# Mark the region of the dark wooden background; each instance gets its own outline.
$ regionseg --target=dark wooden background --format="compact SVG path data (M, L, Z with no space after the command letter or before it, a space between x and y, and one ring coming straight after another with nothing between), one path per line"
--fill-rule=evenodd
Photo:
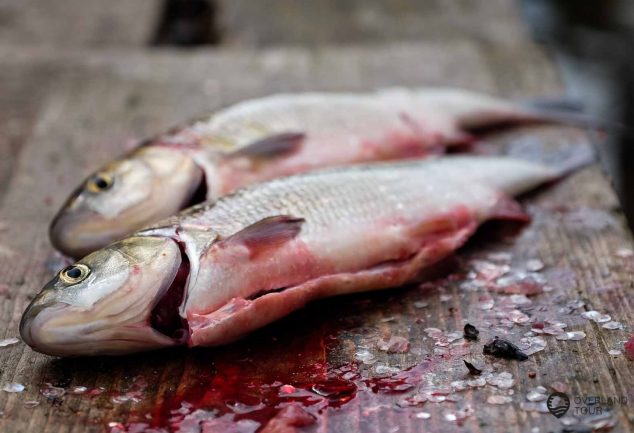
M462 1L216 1L200 25L214 28L176 37L200 45L190 50L169 45L175 31L164 18L165 5L157 0L118 1L78 0L0 2L0 324L0 338L16 337L19 318L28 301L64 262L51 248L47 235L48 222L71 189L91 170L128 148L136 140L203 112L241 100L282 91L321 90L367 90L388 86L451 85L520 99L563 94L559 74L548 55L528 40L512 0ZM497 360L494 369L512 373L516 381L511 392L490 386L459 393L463 400L402 408L394 403L415 391L397 395L375 393L360 383L386 374L355 360L355 353L366 347L383 365L400 369L430 363L429 373L442 385L465 377L462 357L439 357L423 329L460 330L466 319L482 328L483 338L494 335L485 311L476 306L486 296L501 304L506 295L460 289L458 282L444 281L427 290L413 288L387 293L321 301L236 345L210 350L174 351L120 358L61 360L38 354L22 343L0 348L0 386L14 382L26 385L24 392L12 394L0 390L0 432L99 432L142 420L148 412L160 419L179 398L193 402L200 387L217 388L221 399L236 397L211 379L237 369L235 387L256 379L303 383L315 364L324 365L329 375L342 365L356 364L360 375L355 398L338 408L327 409L307 431L417 432L430 431L562 432L566 427L552 415L523 410L529 388L564 383L570 396L625 396L634 399L632 364L624 354L608 355L608 350L622 350L632 325L630 298L634 260L623 250L634 246L608 179L596 164L523 200L534 220L527 227L489 226L458 255L458 271L469 272L475 259L489 259L491 253L510 252L513 268L522 268L529 259L540 259L546 267L540 273L554 290L531 298L530 317L558 319L588 336L580 341L561 341L546 336L547 347L523 363ZM505 132L491 143L551 147L563 143L588 143L584 132L558 127L534 127ZM377 349L376 339L388 335L406 336L412 344L409 353L389 355ZM608 330L579 316L585 310L600 310L625 325L625 330ZM615 432L632 431L632 403L614 406ZM465 407L469 403L476 411L461 424L446 420L445 415ZM116 402L140 380L147 382L136 402ZM481 355L482 342L469 345L467 357L482 365L493 365ZM96 397L70 394L75 386L105 389ZM568 315L557 310L572 300L583 300L586 306ZM47 382L64 389L65 395L51 399L42 394ZM514 325L506 336L518 341L531 327ZM496 393L512 398L506 405L487 404L487 398ZM421 410L432 415L428 421L414 417Z

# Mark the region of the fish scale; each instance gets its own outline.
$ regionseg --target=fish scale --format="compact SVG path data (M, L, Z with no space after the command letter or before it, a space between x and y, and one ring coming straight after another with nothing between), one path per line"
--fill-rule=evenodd
M397 208L406 204L412 209L418 201L424 208L432 197L437 202L441 200L435 190L441 189L448 203L469 202L464 191L480 187L474 184L487 177L499 158L448 157L438 161L378 164L348 168L329 169L272 181L243 189L237 193L218 200L212 204L199 207L193 214L168 220L167 224L156 224L162 226L176 223L185 226L207 226L222 236L228 236L263 218L278 215L289 215L305 218L309 223L305 230L312 230L313 226L327 226L345 221L350 223L396 215L405 211ZM513 161L514 169L521 173L536 166L525 161Z
M426 90L407 90L403 89L398 92L381 92L374 95L334 94L325 94L311 93L300 95L275 95L252 102L239 103L221 113L211 116L208 120L195 123L192 127L191 131L207 138L206 142L212 147L215 142L230 143L233 151L249 144L252 140L277 132L297 130L313 134L320 134L327 130L329 134L354 134L361 129L385 129L385 125L398 125L404 122L402 114L407 113L415 114L417 108L422 108ZM178 139L178 132L173 139ZM426 120L431 123L432 118Z

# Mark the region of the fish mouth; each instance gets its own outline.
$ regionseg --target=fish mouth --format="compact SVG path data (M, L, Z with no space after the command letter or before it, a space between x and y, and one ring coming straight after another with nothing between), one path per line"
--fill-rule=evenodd
M40 304L36 304L34 300L23 313L19 326L19 332L22 339L25 343L32 347L41 347L41 345L38 338L36 337L44 326L48 318L56 315L57 314L63 314L64 310L70 307L69 305L61 302L48 302Z
M106 244L119 237L123 236L126 232L114 230L109 231L103 230L98 223L100 216L98 213L92 211L83 213L79 216L60 211L54 218L49 227L49 237L53 246L58 250L69 256L76 258L80 258L102 247ZM93 226L93 230L85 230L81 224L85 221L89 221Z
M149 326L156 331L165 336L181 344L187 344L189 340L189 328L187 320L180 315L180 308L185 298L186 291L191 268L189 258L182 243L177 242L181 253L181 263L172 282L165 292L161 295L156 304L151 311L149 318Z

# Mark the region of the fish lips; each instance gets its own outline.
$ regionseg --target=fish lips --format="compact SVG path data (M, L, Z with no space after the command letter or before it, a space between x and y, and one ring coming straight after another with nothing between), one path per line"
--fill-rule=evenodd
M110 243L114 239L121 238L130 232L128 228L115 224L108 220L98 213L93 211L85 210L80 213L70 213L62 210L56 216L51 223L49 230L49 235L51 242L56 249L72 257L79 258L84 256Z
M37 297L27 308L23 314L19 326L19 330L22 340L30 346L35 348L39 351L46 354L60 354L57 345L53 348L49 347L49 344L40 337L46 332L46 323L54 316L58 314L64 314L64 310L70 308L70 305L60 302L54 302L36 303Z

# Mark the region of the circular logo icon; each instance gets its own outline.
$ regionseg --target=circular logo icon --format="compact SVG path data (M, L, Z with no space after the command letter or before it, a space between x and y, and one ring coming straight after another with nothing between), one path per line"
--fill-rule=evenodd
M550 394L546 402L546 405L550 413L554 415L555 417L560 418L569 410L570 404L570 400L567 394L559 392L555 392Z

